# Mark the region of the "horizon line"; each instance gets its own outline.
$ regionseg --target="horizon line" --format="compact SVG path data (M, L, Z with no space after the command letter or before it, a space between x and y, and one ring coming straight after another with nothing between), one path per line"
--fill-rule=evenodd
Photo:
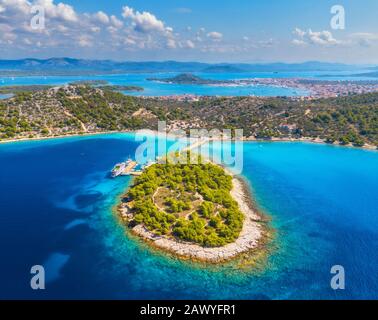
M378 63L351 63L332 61L310 60L291 62L277 60L273 61L265 61L247 62L243 61L233 62L228 62L224 61L220 62L209 61L189 60L177 60L173 59L155 60L125 60L111 59L101 58L97 59L87 58L76 58L64 56L60 57L53 57L43 58L28 57L12 59L6 59L0 58L0 61L11 61L34 60L42 61L55 60L62 60L64 59L81 61L79 60L90 61L107 61L119 63L164 63L168 62L183 63L191 63L223 65L237 64L254 65L282 64L294 65L295 64L317 63L330 64L348 65L363 66L377 66Z

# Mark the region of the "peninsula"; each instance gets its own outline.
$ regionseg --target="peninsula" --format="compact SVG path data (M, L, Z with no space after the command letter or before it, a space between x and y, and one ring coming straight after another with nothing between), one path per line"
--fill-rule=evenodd
M123 221L135 234L147 241L155 247L184 258L212 263L216 263L229 260L256 248L260 245L264 231L261 217L252 209L248 201L248 196L243 188L241 181L225 172L222 168L188 152L183 154L190 160L185 164L171 159L167 162L154 164L146 169L141 176L136 178L133 185L124 196L118 210ZM179 154L176 159L182 159L183 155ZM196 164L191 164L196 156Z

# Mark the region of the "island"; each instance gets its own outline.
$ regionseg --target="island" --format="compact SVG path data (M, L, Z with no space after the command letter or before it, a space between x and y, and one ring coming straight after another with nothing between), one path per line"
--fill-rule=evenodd
M147 78L148 81L152 81L164 83L188 85L188 84L195 85L209 85L220 84L218 85L224 84L230 82L226 80L218 81L219 80L205 79L194 75L190 73L183 73L176 76L169 78Z
M183 164L179 161L170 161L154 164L145 169L142 174L135 179L133 184L123 197L118 209L121 218L131 231L155 247L166 251L180 257L204 262L215 263L226 261L257 248L261 245L264 232L262 217L253 209L249 200L249 196L243 186L242 181L228 173L221 167L188 152L183 154L190 160ZM196 163L192 165L194 157L198 157ZM182 159L183 153L174 157Z

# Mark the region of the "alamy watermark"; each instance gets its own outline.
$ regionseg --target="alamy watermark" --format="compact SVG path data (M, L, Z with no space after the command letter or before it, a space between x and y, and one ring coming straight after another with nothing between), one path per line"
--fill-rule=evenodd
M45 29L45 9L43 6L39 5L35 5L31 7L31 14L33 15L30 22L30 27L34 30L41 30Z
M332 19L331 17L330 25L333 30L345 30L345 8L341 5L335 5L331 7L330 13L333 14Z
M339 265L335 265L331 267L330 273L335 275L331 278L330 285L333 290L345 290L345 270L343 266Z
M33 290L44 290L45 288L45 270L43 266L39 265L35 265L31 267L30 273L33 275L30 281L30 285Z
M142 142L137 149L135 155L135 159L139 164L144 164L157 159L161 162L165 162L170 159L174 161L168 156L180 153L189 152L194 155L200 155L202 160L209 160L214 163L227 167L235 174L241 174L243 170L243 129L222 129L224 130L214 129L210 130L204 129L190 129L188 134L183 130L175 130L167 131L166 121L159 121L158 126L158 131L144 130L137 131L135 141ZM180 163L184 164L190 160L190 164L198 164L199 157L194 157L190 159L184 158L180 158Z

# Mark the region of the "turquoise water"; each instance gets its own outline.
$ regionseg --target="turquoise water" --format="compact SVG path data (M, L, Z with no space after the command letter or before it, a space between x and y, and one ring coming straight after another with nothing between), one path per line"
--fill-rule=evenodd
M87 80L105 80L114 85L131 85L140 86L146 89L142 92L125 92L126 94L140 96L163 96L187 94L203 95L236 96L256 95L257 96L291 96L306 95L306 91L290 88L286 88L270 86L260 86L230 87L199 85L182 85L162 83L145 80L149 78L159 78L174 77L176 73L136 73L132 74L118 74L102 75L80 76L27 76L11 77L0 76L0 86L25 85L59 85L66 84L71 82ZM317 72L282 72L278 73L266 72L244 73L227 73L217 74L195 73L201 77L207 79L226 80L256 78L288 78L299 77L312 79L331 80L371 80L371 78L366 78L346 77L345 75L357 72ZM331 74L334 76L325 78L318 77Z
M11 94L0 94L0 100L11 98L13 95Z
M129 236L112 211L118 197L130 182L129 178L110 179L108 173L115 163L133 154L138 145L131 134L115 134L87 137L69 138L0 145L0 246L1 257L0 272L3 276L0 298L32 298L36 299L67 298L134 299L221 298L244 299L309 299L378 298L378 257L376 248L378 244L378 152L302 143L244 143L244 176L248 182L260 208L271 216L271 227L275 229L275 239L269 246L269 258L259 260L258 266L231 264L215 267L187 263L155 252L139 241ZM46 267L46 291L32 291L29 286L31 265L42 264ZM330 288L330 267L336 264L344 265L346 275L346 290L336 292Z

